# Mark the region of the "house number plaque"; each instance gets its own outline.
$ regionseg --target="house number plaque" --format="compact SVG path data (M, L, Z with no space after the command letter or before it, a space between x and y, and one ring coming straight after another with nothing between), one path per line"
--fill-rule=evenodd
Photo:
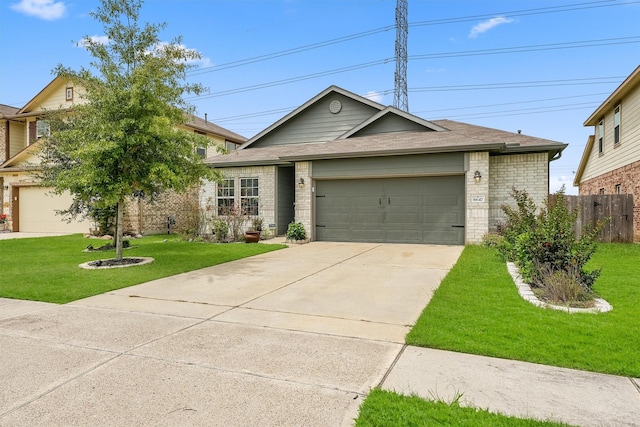
M484 203L485 201L485 196L483 195L475 195L473 196L472 197L472 203Z

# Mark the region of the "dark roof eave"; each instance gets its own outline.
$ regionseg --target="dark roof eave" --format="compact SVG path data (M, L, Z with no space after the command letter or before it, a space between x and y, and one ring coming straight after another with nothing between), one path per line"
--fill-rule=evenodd
M276 159L274 160L238 161L225 161L217 162L205 161L205 164L210 167L218 168L239 167L264 166L290 166L292 165L290 161L285 161L281 159Z
M403 149L376 151L345 152L339 153L329 153L302 155L293 155L280 157L284 160L295 161L302 161L345 158L372 157L380 157L406 155L419 154L428 154L449 152L492 151L501 151L505 148L505 144L498 143L492 144L478 144L459 146L435 147L427 147Z

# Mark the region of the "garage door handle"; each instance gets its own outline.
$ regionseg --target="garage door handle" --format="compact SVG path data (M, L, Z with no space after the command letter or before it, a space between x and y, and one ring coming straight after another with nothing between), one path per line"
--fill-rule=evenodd
M459 228L463 228L466 226L462 225L453 225L450 227Z

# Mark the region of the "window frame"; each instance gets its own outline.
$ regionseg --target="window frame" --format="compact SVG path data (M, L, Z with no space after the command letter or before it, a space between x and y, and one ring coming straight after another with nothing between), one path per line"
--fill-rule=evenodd
M604 118L601 118L596 127L596 130L598 138L598 144L599 154L603 154L604 152L604 127L605 125Z
M249 216L255 217L259 216L259 177L240 177L240 202L244 212Z
M614 129L614 146L620 144L621 140L621 104L618 104L614 109L613 121Z
M231 178L225 178L217 183L216 196L216 204L218 216L224 216L228 215L229 211L234 208L235 204L235 179Z
M51 131L50 124L47 120L37 119L36 122L36 139L39 139L43 137L47 137L50 136Z

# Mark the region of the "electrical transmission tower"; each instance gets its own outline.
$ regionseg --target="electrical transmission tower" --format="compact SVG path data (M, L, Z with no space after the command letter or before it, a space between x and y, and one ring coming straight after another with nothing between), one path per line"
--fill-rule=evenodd
M407 51L408 23L407 19L408 15L408 0L397 0L395 21L396 19L396 30L395 53L396 66L395 77L394 107L407 112L409 111L408 103L407 82Z

